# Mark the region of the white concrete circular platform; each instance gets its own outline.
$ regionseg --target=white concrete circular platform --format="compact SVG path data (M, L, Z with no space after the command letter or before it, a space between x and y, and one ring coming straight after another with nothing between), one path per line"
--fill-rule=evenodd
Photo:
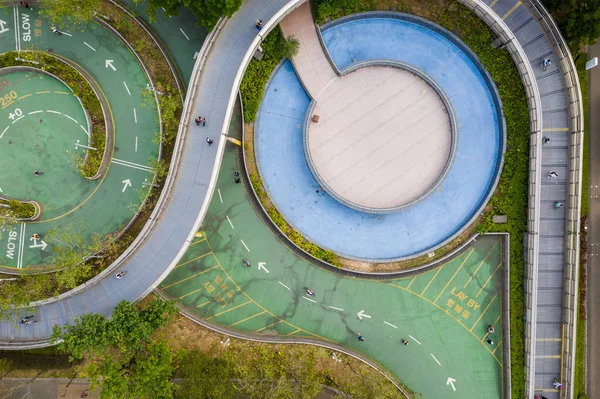
M389 213L415 203L431 192L442 180L452 160L454 133L453 119L440 90L424 76L415 71L389 66L366 66L332 81L318 96L305 132L305 149L310 168L323 189L339 201L353 208L372 213ZM315 114L319 116L318 123L311 120Z

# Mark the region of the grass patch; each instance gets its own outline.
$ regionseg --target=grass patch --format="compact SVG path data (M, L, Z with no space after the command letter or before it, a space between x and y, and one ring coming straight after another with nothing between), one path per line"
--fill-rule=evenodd
M102 162L103 157L106 144L106 129L104 116L100 102L94 91L86 79L76 70L70 66L56 58L39 51L25 51L20 53L14 52L8 52L0 55L0 68L15 66L24 66L31 67L31 64L17 59L18 58L34 61L42 65L42 69L58 77L72 90L74 95L80 99L83 106L90 116L92 127L92 131L89 145L98 150L92 151L87 151L85 158L77 159L77 164L82 175L87 178L93 177L97 174Z

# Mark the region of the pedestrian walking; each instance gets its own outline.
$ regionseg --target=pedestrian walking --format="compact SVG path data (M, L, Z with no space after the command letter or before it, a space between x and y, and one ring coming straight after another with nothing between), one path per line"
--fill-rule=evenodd
M199 126L200 126L203 121L203 118L200 116L199 116L195 118L196 125Z
M82 398L87 398L89 393L89 390L84 390L86 391L82 392L81 397Z
M410 345L409 344L409 342L407 340L403 339L402 338L402 343L406 346Z
M545 71L547 70L548 66L552 65L551 64L551 60L549 59L543 59L542 64L544 72Z
M490 339L488 338L485 340L489 345L493 345L495 343Z
M54 26L51 26L51 31L56 34L61 36L62 32Z
M494 327L491 325L487 324L487 333L490 334L494 334L495 332Z
M207 137L206 139L206 143L207 142L209 146L213 144L214 141L211 139Z
M357 333L358 337L358 341L362 341L361 342L365 340L365 338L359 333Z
M242 183L241 182L241 180L239 177L235 179L235 183L238 184Z
M32 233L32 238L36 240L39 239L43 238L42 237L42 235L35 233L33 235Z
M35 176L39 176L43 173L39 170L36 170L33 172Z
M256 23L256 27L259 32L262 28L262 20L257 20Z
M23 318L20 322L22 324L31 324L35 322L36 321L32 320L34 316L32 315L31 315Z
M29 6L28 2L24 1L20 1L20 5L30 10L34 10Z
M542 143L545 144L549 143L550 142L550 138L546 136L544 136L542 140Z
M558 177L558 174L556 172L552 171L551 170L548 174L549 179L550 178L554 178Z
M558 390L562 388L562 384L555 378L553 383L553 387Z
M559 209L563 207L563 204L562 203L557 201L558 202L554 202L554 208L555 210Z

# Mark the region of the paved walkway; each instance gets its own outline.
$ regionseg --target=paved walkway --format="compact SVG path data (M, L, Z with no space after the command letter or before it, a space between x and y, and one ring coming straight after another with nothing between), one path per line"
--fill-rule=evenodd
M525 6L519 0L486 0L487 4L492 6L492 10L508 25L523 48L534 70L536 80L542 100L543 124L543 135L550 138L550 143L544 145L542 155L541 210L540 215L538 285L533 293L537 298L537 306L534 312L535 340L533 367L534 376L533 381L536 394L543 394L550 399L558 399L560 393L552 387L553 379L562 377L562 344L564 277L565 209L555 210L553 204L557 201L565 203L566 199L568 160L568 142L569 126L566 97L561 73L556 66L557 62L543 31ZM550 58L552 63L546 71L541 68L543 58ZM553 178L547 176L550 171L556 172L559 177Z
M600 67L595 67L588 72L589 82L589 99L588 108L589 126L586 132L589 136L589 209L588 226L587 287L587 361L586 376L587 394L590 399L600 397L600 154ZM588 58L600 57L600 40L588 48Z
M293 35L300 43L299 53L293 58L294 67L298 72L308 93L311 98L316 100L324 89L333 81L339 78L326 57L316 31L315 23L313 21L309 2L307 1L287 16L280 22L280 26L285 37L288 38Z

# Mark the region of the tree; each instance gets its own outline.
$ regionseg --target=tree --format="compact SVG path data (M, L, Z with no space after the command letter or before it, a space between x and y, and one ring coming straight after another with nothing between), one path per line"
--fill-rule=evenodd
M95 11L100 7L100 0L41 0L40 15L50 20L52 24L59 25L63 23L69 26L81 25L92 20L95 15Z
M177 311L173 303L156 299L142 308L126 301L119 302L110 319L98 314L89 314L75 318L74 324L54 327L52 338L55 343L60 341L59 348L70 353L70 361L84 359L85 363L78 369L91 380L93 387L102 386L101 398L123 398L127 397L148 398L171 398L174 388L172 380L176 364L176 354L162 341L153 336L157 329L165 325Z
M282 57L290 59L294 57L298 54L299 50L300 44L299 40L293 36L289 36L286 40L286 38L282 39L280 46L281 46L281 51Z
M600 34L600 0L571 0L567 1L551 0L545 0L544 3L548 7L561 30L570 47L577 52L580 44L592 44Z
M103 248L104 242L100 235L96 233L87 235L83 234L81 228L75 229L71 223L65 226L61 226L60 230L52 230L48 232L48 241L52 241L58 243L53 248L54 256L52 260L54 270L57 270L55 277L57 285L57 290L64 289L72 289L91 276L92 264L91 259L102 257L99 253ZM103 249L105 253L114 250L114 246L110 245Z
M234 385L233 380L236 376L235 366L236 362L230 352L224 352L217 358L211 358L195 349L182 356L179 368L179 374L182 379L181 388L176 394L176 398L221 399L231 399L238 396L238 391Z

